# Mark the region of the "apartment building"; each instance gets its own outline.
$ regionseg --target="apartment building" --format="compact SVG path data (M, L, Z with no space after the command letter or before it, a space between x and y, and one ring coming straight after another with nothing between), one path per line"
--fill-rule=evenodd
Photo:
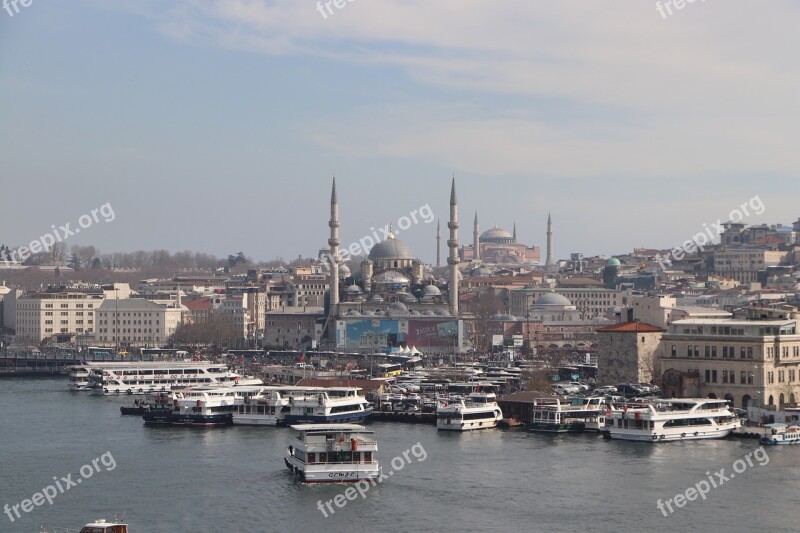
M181 320L183 308L175 301L162 304L140 298L129 299L105 299L95 311L97 322L96 343L103 345L115 345L120 344L146 346L158 346L166 344L174 333Z

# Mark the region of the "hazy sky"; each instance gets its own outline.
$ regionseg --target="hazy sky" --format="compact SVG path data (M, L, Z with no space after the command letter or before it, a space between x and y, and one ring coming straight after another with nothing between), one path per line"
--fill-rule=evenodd
M800 126L800 3L789 1L697 0L664 19L652 1L353 0L323 19L314 1L54 1L36 0L12 16L0 10L0 242L21 245L108 202L117 218L84 230L68 242L95 245L103 252L142 249L197 250L223 255L240 251L258 259L314 255L326 243L330 176L336 171L344 245L427 204L446 223L451 174L456 174L462 225L461 242L471 242L473 214L478 208L482 231L495 224L510 229L516 219L520 241L543 246L548 210L554 219L556 255L626 252L637 246L674 247L757 194L767 209L744 222L790 224L800 216L797 200ZM435 259L435 223L417 225L400 235L424 261Z

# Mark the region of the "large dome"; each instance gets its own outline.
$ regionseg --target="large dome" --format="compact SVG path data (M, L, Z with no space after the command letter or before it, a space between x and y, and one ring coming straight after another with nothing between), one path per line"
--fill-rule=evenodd
M510 244L514 243L514 239L511 233L504 229L494 226L483 233L480 237L480 242L502 244Z
M414 254L410 247L401 241L390 235L386 240L375 245L369 252L369 259L373 260L411 260L415 259Z
M411 282L407 277L400 273L392 270L387 270L373 277L374 283L379 284L386 284L407 285Z
M550 292L543 295L536 301L534 305L535 307L542 306L571 306L572 304L569 299L559 294L554 292Z

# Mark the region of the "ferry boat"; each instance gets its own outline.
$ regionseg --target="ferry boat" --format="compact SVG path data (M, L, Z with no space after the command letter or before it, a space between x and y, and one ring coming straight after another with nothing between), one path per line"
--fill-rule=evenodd
M229 386L250 384L254 385L263 384L262 380L245 379L237 373L230 371L226 365L203 362L168 362L119 363L115 365L104 365L92 368L89 378L92 395L125 394L142 394L159 391L168 392L177 388L197 386Z
M355 423L362 422L370 416L373 411L365 397L359 393L363 389L356 387L337 387L323 388L310 388L302 395L289 397L288 406L289 410L285 415L285 421L286 425L310 423L314 424L323 423Z
M764 435L760 439L760 444L777 445L800 444L800 427L793 425L788 425L784 423L773 423L764 425Z
M291 426L292 433L284 462L287 468L302 481L306 483L331 483L354 482L379 478L380 473L376 455L378 446L374 431L367 431L364 426L353 424L300 424Z
M233 424L232 413L234 409L236 398L230 389L210 387L204 388L187 389L168 395L164 393L154 396L155 403L144 413L143 419L147 425L163 425L193 427L208 427L229 426ZM171 397L172 404L167 403Z
M69 379L68 388L71 391L86 391L90 390L90 385L89 376L91 372L91 368L86 365L75 365L67 367L67 369Z
M528 426L528 431L561 433L570 432L581 432L587 430L600 431L605 429L605 399L601 397L588 397L586 398L575 398L567 402L557 398L535 399L532 409L532 419Z
M654 442L724 438L740 425L740 422L725 400L702 398L697 399L685 398L683 399L667 399L626 405L621 409L608 406L606 412L606 422L605 435L613 439Z
M263 426L280 426L285 425L287 415L290 411L290 398L301 398L310 392L308 388L292 386L264 386L262 387L238 387L234 390L238 395L234 410L232 412L234 425Z
M449 431L463 431L494 428L503 417L502 412L496 401L496 395L492 392L474 392L467 395L466 399L461 398L455 401L447 400L444 404L437 407L437 429Z

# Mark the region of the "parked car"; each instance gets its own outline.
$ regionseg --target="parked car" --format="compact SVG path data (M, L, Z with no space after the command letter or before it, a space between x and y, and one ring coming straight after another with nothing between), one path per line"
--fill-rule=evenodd
M640 387L630 384L618 384L617 387L617 391L619 394L629 398L640 396L646 396L648 393Z
M580 392L587 391L591 388L587 385L583 384L579 382L570 382L570 385L574 386L578 388Z
M579 392L579 388L573 385L569 384L553 384L553 389L557 394L564 395L574 394Z

